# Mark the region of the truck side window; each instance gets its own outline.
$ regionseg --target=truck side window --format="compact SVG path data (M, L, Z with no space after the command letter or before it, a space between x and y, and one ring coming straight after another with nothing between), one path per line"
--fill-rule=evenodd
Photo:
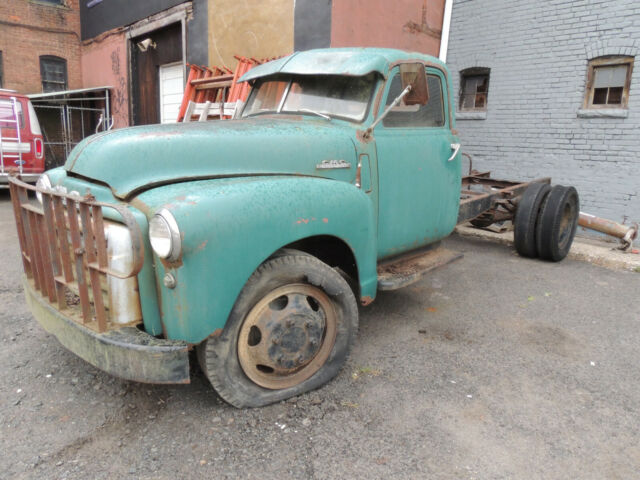
M405 127L440 127L444 126L445 122L441 79L435 75L427 75L429 94L429 100L426 105L406 106L402 103L392 110L383 121L383 126L392 128ZM400 75L396 74L393 79L388 93L386 106L390 105L397 96L402 92Z

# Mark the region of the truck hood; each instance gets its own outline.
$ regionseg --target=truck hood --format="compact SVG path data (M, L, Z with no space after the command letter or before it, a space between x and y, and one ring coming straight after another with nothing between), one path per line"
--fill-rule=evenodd
M72 152L65 165L65 170L71 174L84 177L108 185L116 196L123 199L136 192L156 185L195 179L258 175L293 175L316 176L351 181L355 176L356 151L353 140L355 129L339 122L329 122L324 119L259 117L253 119L154 125L121 129L91 136L80 143ZM342 161L351 164L349 168L333 169L316 168L324 161Z

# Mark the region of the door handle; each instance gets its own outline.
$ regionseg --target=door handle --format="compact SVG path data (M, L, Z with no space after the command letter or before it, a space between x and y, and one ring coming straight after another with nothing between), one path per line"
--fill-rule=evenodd
M453 151L452 155L448 158L448 160L449 162L454 160L458 153L460 149L461 145L460 143L452 143L450 146Z

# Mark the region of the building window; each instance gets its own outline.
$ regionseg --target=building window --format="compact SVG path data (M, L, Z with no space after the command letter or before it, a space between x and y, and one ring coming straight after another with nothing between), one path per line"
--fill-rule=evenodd
M49 92L65 90L67 89L67 67L66 60L58 56L40 56L40 66L43 92Z
M460 90L460 95L459 110L465 112L487 111L487 106L490 70L487 68L471 68L461 71Z
M601 57L590 61L588 66L587 81L587 89L585 95L584 108L627 108L632 72L634 58L627 56L612 56L610 57Z
M2 51L0 51L0 88L3 88L3 62Z

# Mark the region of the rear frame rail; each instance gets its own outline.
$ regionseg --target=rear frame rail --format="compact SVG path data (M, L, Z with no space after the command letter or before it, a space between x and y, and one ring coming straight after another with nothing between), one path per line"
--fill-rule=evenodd
M490 216L496 221L512 220L514 216L519 198L532 183L551 183L551 177L545 177L526 182L520 182L490 178L490 172L483 172L471 171L469 175L462 177L459 210L457 224L465 223L483 215Z

